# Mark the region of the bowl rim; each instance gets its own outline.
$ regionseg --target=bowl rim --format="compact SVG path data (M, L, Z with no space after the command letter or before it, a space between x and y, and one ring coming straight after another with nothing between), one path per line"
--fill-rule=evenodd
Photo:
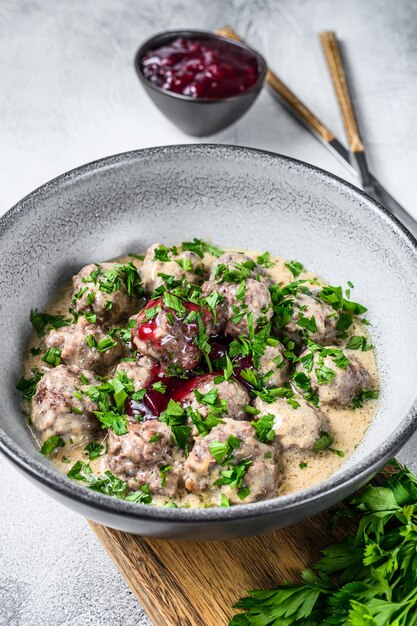
M0 451L22 471L51 490L86 507L94 508L109 514L144 522L173 522L184 525L194 525L218 522L238 521L277 514L288 514L297 509L316 502L322 497L341 492L344 496L366 480L392 458L417 428L417 396L395 430L381 445L365 458L346 469L341 468L325 480L303 490L266 500L227 508L217 507L202 509L179 509L137 504L95 492L61 474L50 462L44 465L28 454L0 428ZM249 153L253 158L267 158L307 171L334 188L344 188L351 196L360 200L373 214L393 228L417 259L417 239L390 212L355 186L333 174L297 159L264 150L242 146L209 143L205 144L181 144L148 148L116 154L87 163L58 176L34 190L19 201L0 218L0 236L7 232L7 227L24 214L36 208L33 199L55 190L76 179L93 175L97 172L160 154L174 157L186 153L194 158L209 151L218 153L223 160L229 154L233 159L240 154L246 159Z
M195 29L176 29L158 32L147 39L141 44L134 56L134 66L140 80L143 84L159 93L176 98L185 102L205 104L215 104L221 102L231 102L240 100L244 96L260 91L265 81L267 70L267 64L263 55L243 41L237 41L210 31ZM146 51L149 49L161 39L173 39L180 36L187 37L193 36L197 37L199 36L221 41L246 51L253 55L257 59L259 71L258 77L255 83L243 91L232 96L215 98L193 97L170 91L152 83L144 76L140 62Z

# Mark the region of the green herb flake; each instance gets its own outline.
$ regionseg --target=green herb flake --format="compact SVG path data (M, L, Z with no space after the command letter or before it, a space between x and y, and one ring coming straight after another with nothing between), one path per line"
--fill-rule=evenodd
M125 497L125 500L139 504L152 504L152 496L151 496L149 484L145 483L140 487L138 491L132 493Z
M42 313L35 309L31 311L30 320L34 329L37 333L39 337L44 337L45 331L51 328L56 329L66 326L70 323L70 320L65 319L62 315L51 315L46 313Z
M166 387L161 381L156 381L158 382L153 383L152 388L156 391L162 394L165 394L167 388Z
M84 449L88 454L90 460L93 460L101 456L105 453L106 447L105 445L95 441L94 441L87 444Z
M41 454L47 456L51 454L55 450L60 447L64 447L65 443L63 439L59 436L53 435L46 440L43 444L40 450Z
M304 271L304 267L300 262L294 261L289 261L285 263L285 265L290 271L294 277L294 278L298 278L299 275Z
M32 369L33 377L26 379L22 376L19 380L16 385L16 389L22 392L22 396L26 401L30 401L33 397L36 391L36 387L38 383L41 379L43 375L38 369Z
M259 420L253 421L251 423L255 430L256 437L263 443L271 443L275 439L276 433L275 435L274 424L275 416L271 414L267 414L262 416Z
M315 441L314 445L313 450L316 454L328 448L333 444L334 440L333 436L328 433L329 432L324 431L320 431L319 436Z
M55 347L50 347L45 353L42 357L41 360L54 367L58 366L61 362L61 350Z

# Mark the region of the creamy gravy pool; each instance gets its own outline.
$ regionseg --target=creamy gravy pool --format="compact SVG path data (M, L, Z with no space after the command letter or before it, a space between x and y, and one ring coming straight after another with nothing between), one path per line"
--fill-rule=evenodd
M334 440L331 446L332 450L326 449L321 452L314 452L293 447L279 451L278 460L280 478L276 494L287 494L307 487L324 480L338 469L352 454L362 439L376 412L377 399L368 399L361 407L357 408L320 404L320 409L327 419ZM91 460L83 442L79 447L67 444L54 450L49 457L61 472L66 473L78 461L88 463L94 475L102 475L107 468L107 454ZM174 497L154 494L152 498L152 505L165 505L174 503L179 506L211 506L215 504L210 493L191 493L181 485ZM50 370L50 366L41 360L44 349L38 354L34 354L43 344L35 332L31 339L23 366L23 376L29 378L34 368L45 374ZM368 372L370 380L370 388L377 390L379 381L374 349L348 351ZM73 285L66 285L49 304L46 313L53 315L61 315L67 318L73 295ZM266 269L274 282L283 286L295 280L284 259L272 256L269 258L273 264ZM351 336L363 336L368 338L367 326L362 323L359 317L355 317L352 325L347 331L347 337L334 343L341 347L345 346ZM326 285L316 274L303 269L296 280L305 280L307 285L316 287ZM117 263L133 263L139 270L144 262L132 256L115 259ZM207 274L217 258L205 252L202 262ZM108 430L103 430L94 435L94 440L107 446ZM115 368L113 364L105 374L105 378L114 376ZM255 260L260 254L256 252L244 251L247 256ZM43 442L35 427L32 431L40 446ZM27 402L24 406L25 412L30 414L30 406ZM172 454L175 462L176 452Z

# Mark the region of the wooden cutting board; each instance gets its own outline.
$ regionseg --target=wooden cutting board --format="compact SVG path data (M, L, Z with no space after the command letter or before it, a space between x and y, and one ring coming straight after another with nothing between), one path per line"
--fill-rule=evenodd
M353 529L348 521L342 522L336 531L332 526L332 512L324 512L294 526L254 537L236 538L225 541L193 542L142 538L90 522L92 528L122 574L155 626L226 626L236 611L231 607L252 588L270 588L283 581L299 582L299 574L301 570L312 565L318 560L321 550Z

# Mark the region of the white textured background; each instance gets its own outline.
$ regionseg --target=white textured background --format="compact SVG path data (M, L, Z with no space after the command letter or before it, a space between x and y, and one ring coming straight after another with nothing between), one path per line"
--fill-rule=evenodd
M228 23L264 53L273 68L344 141L343 129L318 39L319 30L336 30L344 45L357 113L373 172L417 219L417 166L417 3L412 0L257 0L71 0L0 0L0 214L32 189L60 173L88 161L114 153L149 146L193 141L171 126L144 96L133 69L133 54L142 40L160 30L179 27L215 28ZM149 625L147 618L82 518L45 497L0 457L0 626L124 626ZM346 169L264 92L246 117L211 140L223 143L237 143L276 151L313 163L355 182ZM416 439L399 455L415 469Z

